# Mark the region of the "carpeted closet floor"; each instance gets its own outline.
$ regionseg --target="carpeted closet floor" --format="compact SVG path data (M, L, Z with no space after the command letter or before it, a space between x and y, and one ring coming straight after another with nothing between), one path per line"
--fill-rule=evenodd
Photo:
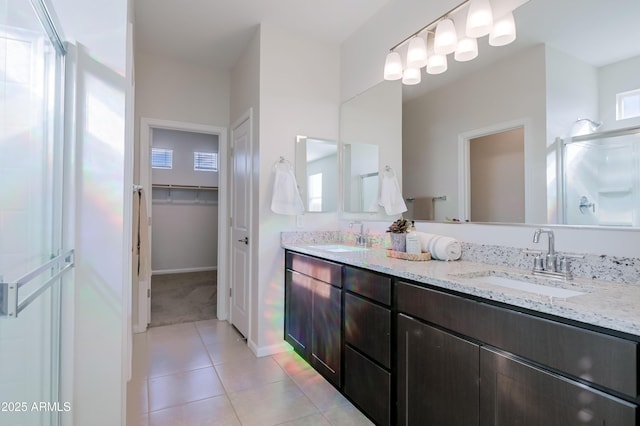
M160 275L151 276L151 327L188 322L212 319L216 319L217 309L217 271L198 272Z

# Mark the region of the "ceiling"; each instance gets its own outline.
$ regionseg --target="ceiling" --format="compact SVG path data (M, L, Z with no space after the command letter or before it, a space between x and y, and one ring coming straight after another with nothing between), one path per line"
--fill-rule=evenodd
M230 69L247 46L259 24L267 22L280 26L298 34L339 45L361 26L390 0L324 0L320 1L306 0L134 0L135 10L135 34L137 51L156 54L198 64L224 69Z

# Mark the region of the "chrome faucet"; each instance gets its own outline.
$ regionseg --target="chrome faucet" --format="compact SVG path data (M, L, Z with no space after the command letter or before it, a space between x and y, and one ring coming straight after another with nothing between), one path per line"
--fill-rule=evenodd
M557 255L555 249L555 240L553 231L549 229L542 228L538 228L534 233L533 240L534 243L538 243L540 238L540 234L547 234L548 238L548 249L547 253L545 257L544 265L536 264L536 269L540 269L552 272L558 272Z
M540 251L525 251L528 253L535 254L533 271L531 272L535 275L543 275L566 281L574 278L571 269L570 259L580 259L585 257L582 255L570 254L566 254L559 255L555 249L555 238L552 230L543 228L539 228L534 233L533 242L538 244L541 234L547 234L548 238L548 250L544 257Z
M356 245L366 247L367 243L366 239L366 235L364 234L364 230L363 223L361 222L352 222L350 224L350 228L352 229L354 224L355 225L360 225L360 230L358 234L356 234Z

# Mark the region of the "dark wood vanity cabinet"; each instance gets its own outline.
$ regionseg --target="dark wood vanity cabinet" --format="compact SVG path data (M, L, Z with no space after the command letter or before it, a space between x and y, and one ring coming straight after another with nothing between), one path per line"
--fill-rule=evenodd
M408 283L398 283L396 287L398 316L397 352L398 424L479 425L543 425L548 426L583 425L605 425L638 426L638 346L635 342L502 308Z
M534 314L520 311L482 299L458 295L420 283L408 282L368 270L325 260L287 250L285 254L285 338L312 366L332 383L377 425L500 426L554 426L591 425L640 426L640 350L638 341L612 335Z
M370 418L379 425L392 425L392 409L393 391L391 370L392 362L392 323L391 300L392 283L389 277L345 265L343 272L344 296L344 333L345 337L344 356L344 385L343 392Z
M342 265L313 257L287 251L285 257L285 340L292 345L295 350L329 381L339 388L341 384L342 329Z

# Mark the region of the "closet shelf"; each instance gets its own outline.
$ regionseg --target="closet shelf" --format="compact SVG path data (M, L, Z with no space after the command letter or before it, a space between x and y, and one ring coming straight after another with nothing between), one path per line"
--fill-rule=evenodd
M219 187L215 186L206 186L184 185L162 184L153 184L151 188L164 189L170 189L193 190L200 190L217 191Z

